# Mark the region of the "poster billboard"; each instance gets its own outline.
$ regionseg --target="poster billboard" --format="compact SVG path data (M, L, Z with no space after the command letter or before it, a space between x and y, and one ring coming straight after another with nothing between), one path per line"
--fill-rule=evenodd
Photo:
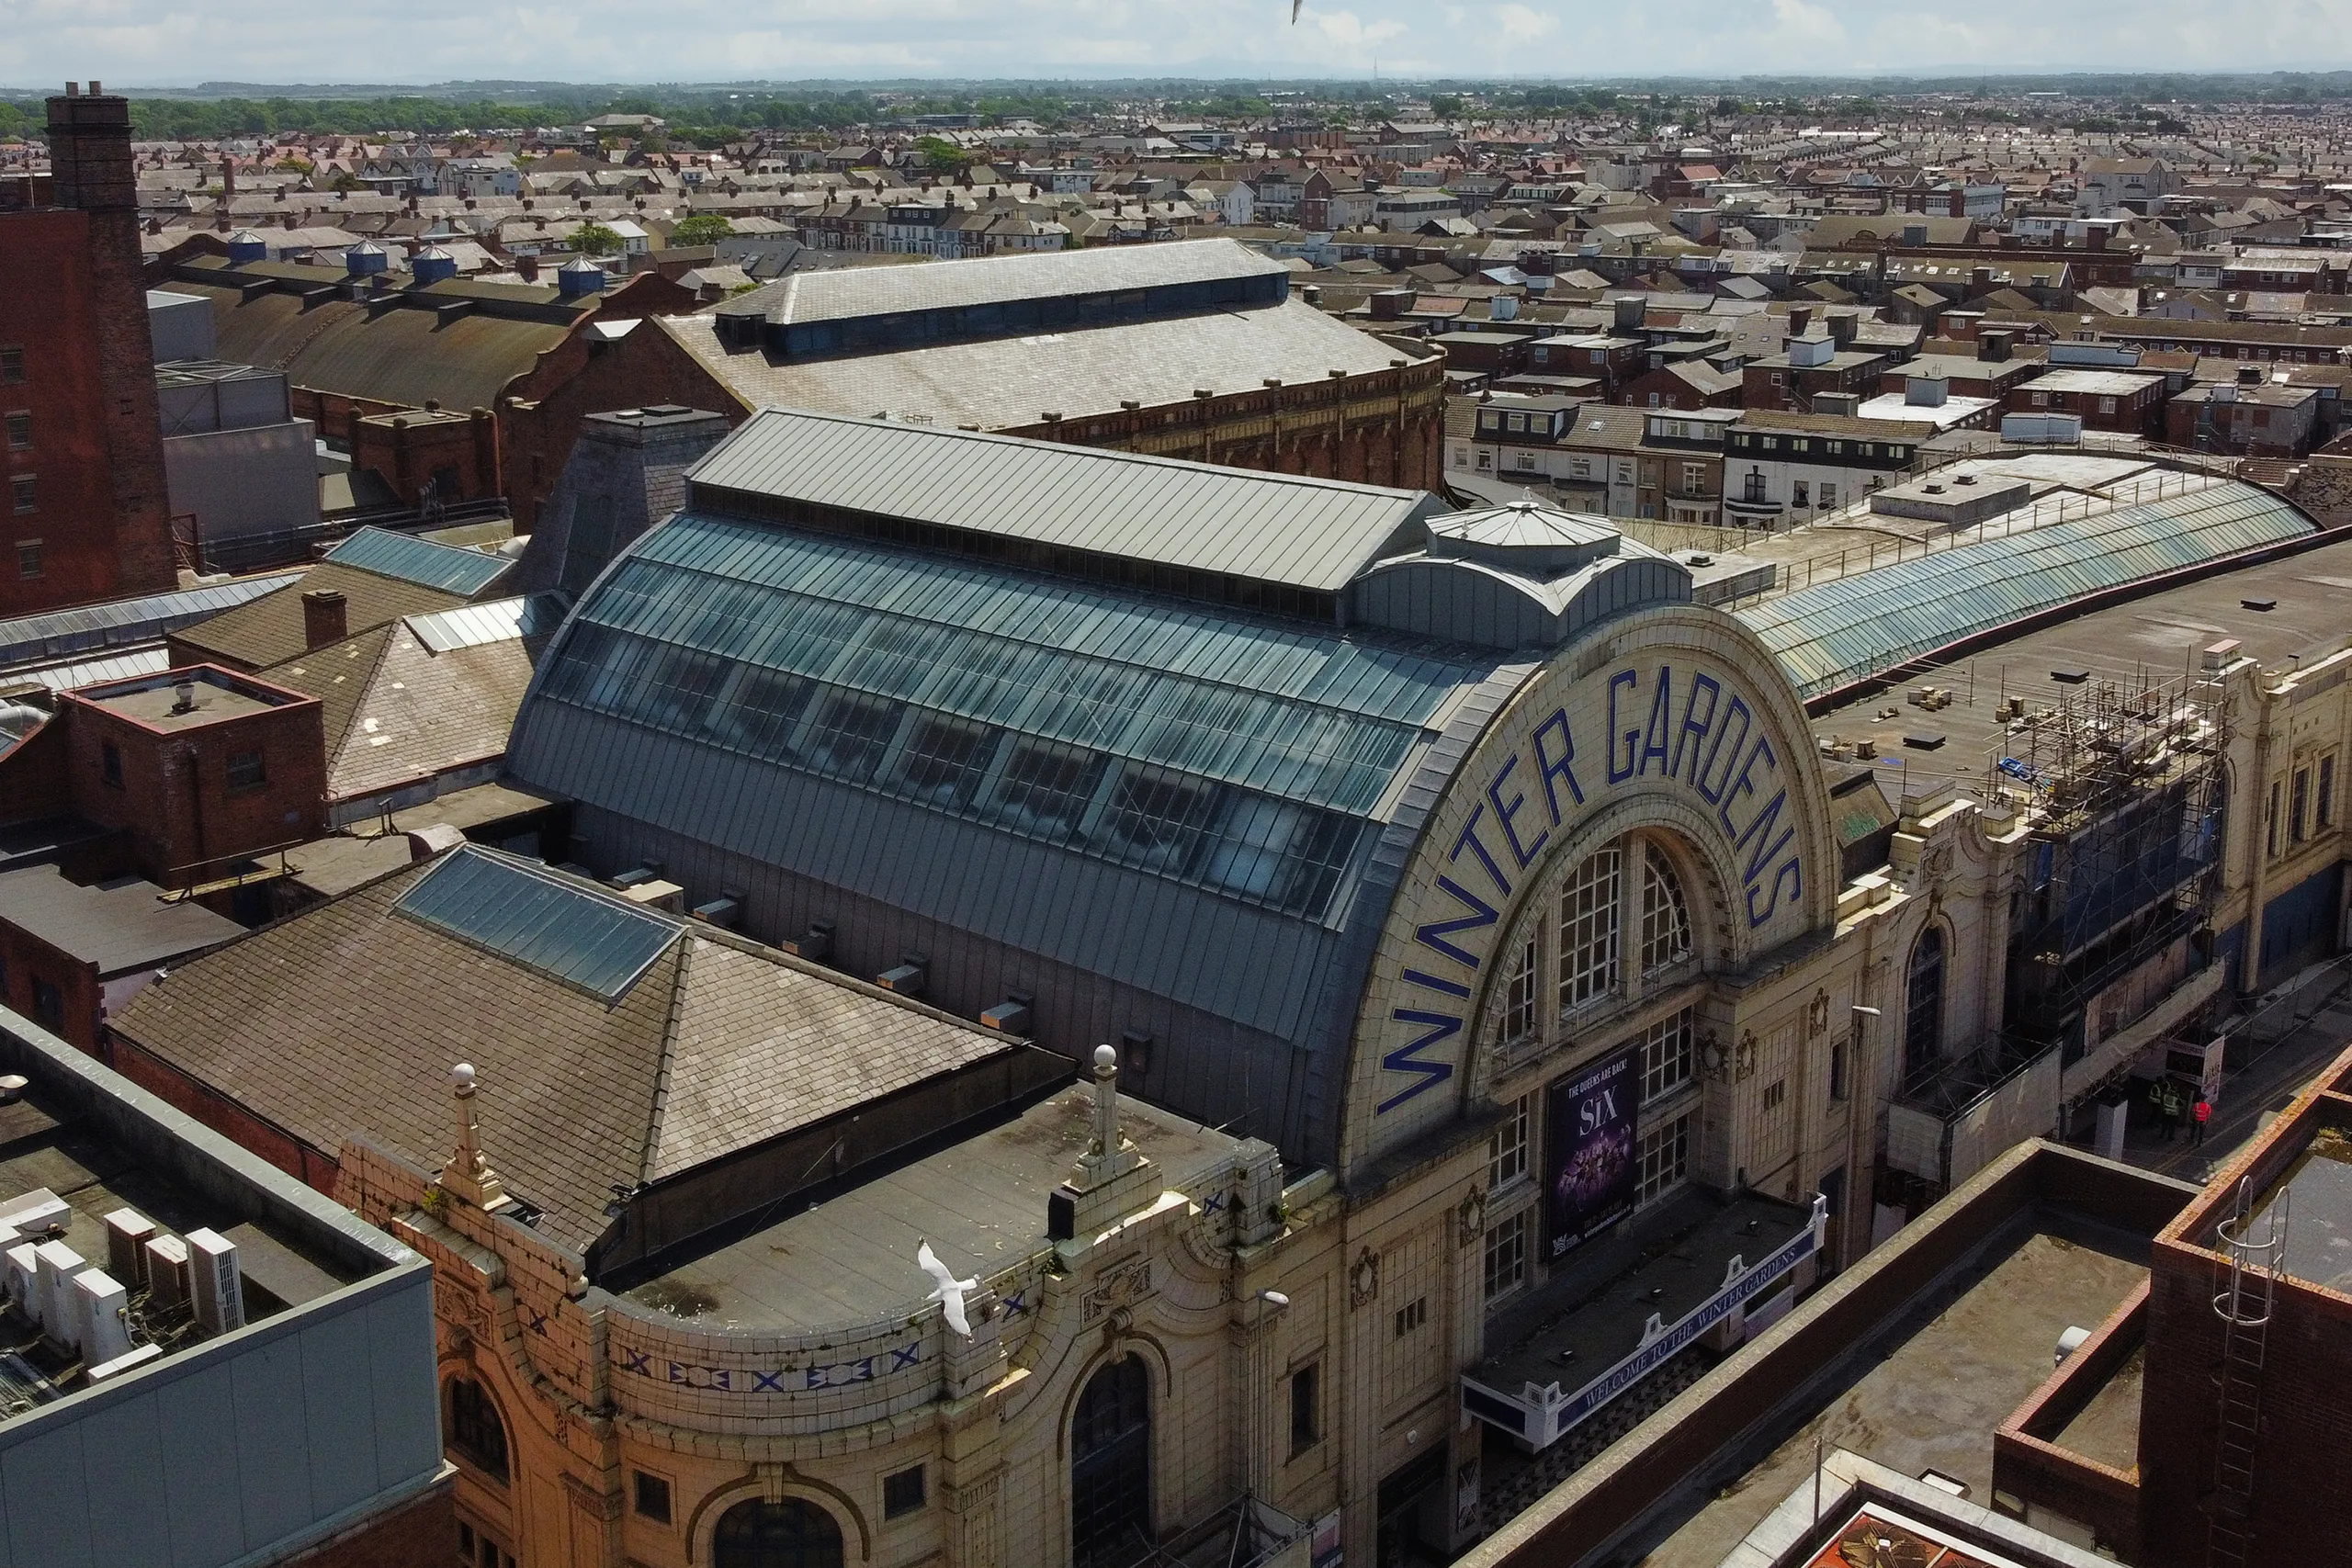
M1555 1259L1622 1220L1633 1209L1635 1182L1635 1113L1640 1078L1640 1045L1634 1042L1553 1083L1546 1094L1546 1257Z

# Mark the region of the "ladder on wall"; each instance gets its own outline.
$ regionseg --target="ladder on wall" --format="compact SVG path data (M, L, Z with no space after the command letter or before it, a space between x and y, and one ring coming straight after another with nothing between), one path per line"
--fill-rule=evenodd
M2252 1544L2255 1466L2258 1442L2267 1327L2274 1303L2276 1280L2282 1269L2289 1215L2289 1193L2281 1191L2276 1210L2267 1216L2260 1236L2251 1235L2252 1181L2241 1180L2234 1216L2219 1227L2222 1269L2212 1305L2224 1325L2222 1362L2218 1372L2219 1416L2215 1454L2215 1483L2209 1524L2210 1568L2245 1568Z

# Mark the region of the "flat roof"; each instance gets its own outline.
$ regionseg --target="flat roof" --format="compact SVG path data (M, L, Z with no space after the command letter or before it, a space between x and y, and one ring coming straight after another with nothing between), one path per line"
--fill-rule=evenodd
M1923 667L1905 680L1952 690L1953 702L1933 715L1933 727L1947 736L1948 745L1932 754L1904 750L1900 732L1917 726L1919 711L1904 705L1904 717L1881 723L1874 714L1891 704L1885 692L1861 696L1819 714L1812 723L1816 736L1852 741L1871 734L1884 737L1881 765L1891 785L1899 773L1917 791L1927 780L1984 780L1989 763L2006 746L2009 725L1994 715L2003 696L2024 698L2030 709L2053 705L2079 685L2052 680L2053 670L2121 681L2176 676L2189 669L2203 649L2227 637L2242 641L2241 654L2276 668L2342 643L2349 632L2343 607L2352 589L2352 540L2323 546L2165 590L2019 635L1940 667ZM2268 610L2247 609L2246 601L2270 604Z
M164 903L162 888L134 876L89 885L72 883L52 864L0 873L0 919L76 960L95 964L101 980L176 961L242 935L244 928L191 901Z
M1968 1484L1973 1498L1989 1500L1993 1489L1993 1431L2051 1374L2057 1340L2067 1327L2102 1323L2147 1276L2148 1238L2060 1211L2027 1212L1971 1262L1927 1293L1883 1333L1883 1354L1868 1359L1843 1388L1819 1388L1809 1401L1819 1412L1794 1430L1775 1432L1745 1467L1729 1474L1711 1466L1702 1497L1686 1495L1637 1537L1626 1555L1651 1568L1716 1568L1815 1466L1817 1441L1849 1449L1908 1476L1930 1468Z
M1654 1314L1672 1325L1724 1288L1726 1266L1736 1256L1753 1266L1806 1228L1810 1220L1804 1209L1752 1195L1724 1202L1692 1190L1668 1206L1677 1212L1650 1218L1641 1228L1651 1235L1672 1235L1672 1246L1626 1269L1613 1272L1563 1314L1554 1292L1544 1292L1544 1318L1534 1325L1512 1324L1502 1331L1511 1341L1486 1356L1468 1375L1491 1387L1516 1393L1523 1383L1556 1384L1572 1393L1641 1347L1644 1326Z
M246 1322L251 1325L316 1300L365 1275L351 1260L313 1246L288 1225L247 1214L162 1169L151 1168L37 1079L20 1100L0 1106L0 1212L22 1212L34 1203L41 1224L23 1223L27 1238L60 1240L87 1263L110 1273L107 1216L127 1208L171 1235L208 1227L237 1246ZM9 1385L0 1422L77 1390L76 1357L51 1349L20 1309L11 1305L0 1325L16 1349L0 1365L0 1384ZM130 1280L116 1280L130 1290L129 1333L134 1347L161 1343L166 1354L206 1339L187 1335L187 1310L162 1307ZM21 1381L29 1371L51 1384L28 1390ZM28 1393L33 1404L18 1408L15 1398Z
M957 1277L994 1278L1046 1248L1049 1193L1070 1176L1091 1138L1093 1089L1082 1084L1062 1091L1007 1122L934 1152L668 1272L626 1293L637 1303L692 1317L697 1325L807 1330L917 1309L930 1285L913 1259L925 1239ZM1123 1095L1119 1119L1123 1134L1160 1168L1163 1187L1181 1191L1226 1163L1241 1140ZM679 1313L687 1301L700 1310Z
M268 711L311 700L305 695L205 665L141 676L107 685L85 687L71 694L73 698L130 719L153 731L175 732ZM187 686L190 702L186 710L180 707L181 686Z
M2054 368L2025 384L2026 389L2034 392L2060 392L2092 395L2128 396L2162 382L2164 378L2160 374L2109 369Z

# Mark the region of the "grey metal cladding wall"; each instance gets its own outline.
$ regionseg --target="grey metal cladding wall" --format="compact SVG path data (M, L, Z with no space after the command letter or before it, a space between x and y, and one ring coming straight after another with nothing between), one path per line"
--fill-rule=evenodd
M0 1568L221 1568L233 1563L272 1562L433 1483L442 1463L429 1268L420 1260L232 1334L178 1352L148 1370L0 1424Z
M1089 1048L1134 1029L1152 1037L1149 1064L1133 1064L1122 1080L1151 1100L1208 1123L1274 1140L1295 1158L1328 1159L1333 1134L1312 1121L1310 1104L1340 1064L1312 1060L1298 1044L1152 992L993 939L951 919L919 914L748 856L585 806L576 822L599 861L662 861L667 874L694 891L724 888L743 896L745 928L755 935L795 934L820 919L835 923L832 960L846 972L871 976L919 951L930 963L927 999L968 1015L1018 990L1032 995L1034 1037L1039 1043L1081 1059ZM1008 865L1008 902L984 910L991 923L1046 924L1056 936L1077 926L1082 913L1059 896L1051 877L1026 874L1018 862ZM1202 963L1212 943L1195 942L1181 928L1165 932L1167 942Z
M520 778L550 782L572 798L637 822L669 829L750 859L1137 987L1282 1039L1298 1038L1313 990L1314 972L1336 944L1323 927L847 785L560 704L530 704L513 750ZM591 836L589 862L606 873L622 869Z

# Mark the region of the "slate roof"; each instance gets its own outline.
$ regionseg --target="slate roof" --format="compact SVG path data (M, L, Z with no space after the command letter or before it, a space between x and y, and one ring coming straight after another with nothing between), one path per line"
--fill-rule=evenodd
M346 627L354 631L379 626L404 615L448 609L466 603L462 595L334 562L321 562L285 587L207 620L175 631L170 639L175 652L250 671L284 661L308 650L301 596L306 591L334 590L345 593Z
M334 1154L349 1135L363 1134L430 1171L440 1168L453 1136L447 1072L460 1059L478 1068L482 1145L512 1193L543 1213L537 1228L562 1246L582 1251L605 1230L611 1190L665 1176L851 1109L868 1099L1020 1047L922 1006L708 928L658 915L674 935L616 1004L394 911L394 904L428 871L457 854L558 880L602 901L609 893L537 866L469 845L389 875L181 965L111 1021L119 1034L313 1146ZM287 984L288 975L334 979Z
M322 699L331 802L362 797L503 755L540 644L555 628L551 614L529 639L513 631L451 648L447 628L453 618L495 610L514 601L408 617L271 666L271 680Z

